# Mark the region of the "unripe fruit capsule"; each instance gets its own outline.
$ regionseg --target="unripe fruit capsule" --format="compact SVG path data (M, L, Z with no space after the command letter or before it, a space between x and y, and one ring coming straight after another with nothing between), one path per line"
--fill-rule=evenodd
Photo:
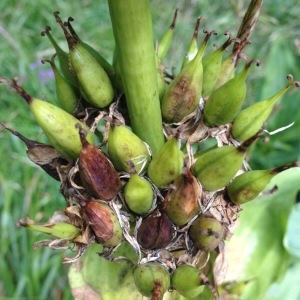
M205 285L203 284L202 283L202 279L200 279L200 273L198 269L191 265L184 264L179 266L178 266L172 274L171 277L171 286L178 291L178 293L185 297L189 299L193 299L201 294L204 289Z
M138 265L134 270L133 275L136 286L142 295L146 297L150 297L153 299L159 300L163 298L164 293L168 290L170 283L170 275L168 270L161 264L157 262L150 262Z
M131 174L129 179L125 186L124 191L124 198L126 203L131 211L140 215L148 213L152 207L154 199L154 194L151 183L145 179L137 174Z
M207 251L211 251L218 247L222 241L224 237L224 228L222 224L216 219L213 216L202 214L194 221L189 230L189 234L194 244L198 249Z

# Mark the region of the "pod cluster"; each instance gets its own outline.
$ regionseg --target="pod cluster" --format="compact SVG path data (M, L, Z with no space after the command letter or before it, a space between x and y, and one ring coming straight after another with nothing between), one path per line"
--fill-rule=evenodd
M0 80L14 88L26 101L52 147L59 152L59 157L51 164L53 177L61 182L61 190L67 204L63 211L64 218L53 225L40 226L24 221L19 224L30 229L43 231L79 247L77 258L83 253L83 247L95 242L100 243L110 251L124 242L131 244L139 258L132 274L140 294L153 299L161 299L166 291L175 290L184 297L196 298L202 293L217 294L214 277L214 263L225 247L224 242L233 232L241 205L254 199L262 191L273 176L288 168L298 166L296 163L267 170L256 170L244 169L249 147L262 135L262 129L276 103L290 87L300 85L290 76L287 84L271 97L244 108L247 91L247 75L254 60L250 60L242 53L248 41L232 38L229 33L220 47L211 50L210 39L216 35L215 31L206 32L198 48L197 41L200 19L198 19L190 46L184 58L181 70L171 78L161 71L163 60L169 49L178 11L177 9L171 26L158 45L157 60L163 127L166 137L165 143L154 156L146 143L132 131L122 104L122 86L117 68L109 63L94 49L79 38L71 24L72 18L63 23L58 12L54 13L55 19L62 29L69 48L68 52L63 51L55 41L48 25L42 35L48 37L55 49L55 53L50 60L41 61L49 63L54 73L59 107L31 96L19 85L16 79L10 81L4 78ZM240 43L241 47L237 47L226 56L225 50ZM216 142L211 147L204 147L206 139ZM238 64L242 66L241 71L237 71Z

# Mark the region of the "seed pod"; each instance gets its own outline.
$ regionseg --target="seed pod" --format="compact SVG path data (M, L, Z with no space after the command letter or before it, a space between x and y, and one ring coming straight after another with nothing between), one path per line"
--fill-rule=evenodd
M81 232L80 229L72 225L72 224L60 222L40 225L34 224L32 221L20 220L17 225L20 226L27 228L27 229L39 232L45 233L54 237L60 238L61 239L72 240L79 236Z
M79 104L79 94L75 86L69 81L62 76L56 66L54 60L56 56L56 54L52 56L51 60L42 60L43 65L47 61L50 65L53 71L55 80L56 94L59 101L61 107L66 111L71 114L73 114Z
M95 146L89 143L86 139L86 134L85 130L79 127L79 133L82 145L82 149L78 161L79 173L82 183L86 189L91 195L96 197L102 200L109 200L117 196L121 188L121 182L118 173L112 164L105 155L102 151Z
M197 42L199 29L201 18L200 16L197 20L194 31L193 36L190 43L188 50L185 56L182 64L182 68L192 60L193 60L196 55L198 51L198 46Z
M204 114L204 121L207 126L223 125L231 122L241 109L244 100L246 95L247 89L246 80L250 65L257 60L252 60L246 64L242 72L211 93L207 101L206 101L203 114Z
M194 221L189 230L189 234L196 247L201 250L207 251L211 251L218 247L222 241L224 237L224 229L222 224L216 219L210 215L202 214Z
M18 85L15 78L11 82L4 78L0 78L0 82L3 82L9 85L16 90L21 97L23 97L28 104L37 122L49 140L52 146L56 148L65 158L73 159L77 159L82 147L78 132L76 128L76 124L80 124L87 134L86 138L90 144L94 144L94 137L87 126L71 115L62 109L44 101L34 98L27 93L22 87Z
M83 47L85 47L88 52L92 55L103 68L110 78L112 78L114 74L114 72L113 68L101 54L91 46L88 44L82 41L79 37L71 24L72 20L73 21L75 20L71 17L69 17L67 22L64 23L65 26L67 26L72 36L76 39L81 43Z
M175 123L180 121L186 116L195 111L199 103L201 95L203 75L202 58L207 45L209 39L211 35L215 33L214 31L207 33L206 34L205 38L200 47L194 59L184 66L168 87L164 96L162 100L161 105L162 115L164 120L169 123Z
M46 26L45 31L41 32L41 35L44 36L46 35L49 39L55 49L56 52L59 60L59 63L60 69L65 79L72 83L75 87L77 85L76 82L75 78L71 71L70 72L69 64L68 53L61 49L61 48L57 43L53 37L50 32L51 28L50 26Z
M237 56L234 54L230 54L226 59L222 60L221 66L220 70L219 75L213 89L214 90L218 89L220 87L233 78L234 78L235 74L235 69L237 60Z
M166 55L170 48L176 22L179 9L177 8L176 7L174 14L172 22L170 26L162 38L159 42L156 50L156 54L159 61L162 61L166 56Z
M160 188L172 182L177 176L181 174L182 169L183 165L184 156L183 152L179 149L179 145L178 140L174 137L170 137L166 142L161 148L151 161L148 168L148 175L151 180L158 188Z
M116 214L109 206L101 202L94 200L80 200L81 210L84 219L89 225L93 231L95 235L97 241L105 246L110 247L115 247L123 240L122 229Z
M161 264L157 262L147 262L149 263L139 264L134 270L133 275L135 283L137 288L143 296L147 297L151 297L151 299L160 300L163 298L164 293L168 290L170 283L170 276L169 272L166 267Z
M183 174L179 175L174 181L172 187L170 187L168 192L165 198L165 205L164 210L172 222L177 225L180 226L187 224L188 222L200 212L199 199L201 197L202 189L198 181L193 175L189 169L185 168L183 170Z
M240 205L250 201L256 198L263 190L268 183L273 177L281 172L286 170L290 168L299 166L299 163L293 163L288 165L282 166L276 168L265 170L254 170L248 171L236 177L231 181L227 187L227 193L231 201L236 204Z
M226 48L236 39L232 39L229 35L229 37L222 46L208 54L204 55L202 60L203 68L203 74L202 93L202 97L205 97L209 95L213 89L216 83L219 76L221 70L222 60L223 55Z
M147 147L145 143L127 127L124 125L113 125L109 130L107 147L108 151L108 155L117 170L122 171L129 172L130 170L129 161L132 161L135 167L136 173L147 169L149 163L151 158Z
M231 132L233 137L239 141L243 141L248 139L256 134L260 130L264 123L270 115L274 107L277 102L287 91L290 87L294 85L298 87L300 84L299 82L294 81L291 75L288 76L289 82L276 93L268 99L258 102L242 110L236 117L233 122Z
M137 239L139 243L143 248L152 250L157 249L162 249L166 247L172 240L174 234L174 230L173 225L166 215L164 213L160 214L153 214L143 220L137 232Z
M202 282L202 280L200 277L200 273L198 269L191 265L190 265L185 264L181 265L176 268L171 276L171 287L178 291L179 294L189 299L193 299L199 296L203 291L205 286Z
M131 210L135 213L140 215L148 213L152 207L154 200L154 194L151 183L145 179L137 174L131 174L129 179L125 186L124 191L124 197L125 201L129 208Z
M85 100L95 106L99 108L103 108L107 106L112 102L114 95L114 91L112 85L108 76L104 69L90 53L80 42L76 37L72 37L65 27L58 15L58 11L54 13L57 22L59 23L63 30L67 40L70 52L69 53L69 59L73 70L81 90L84 92Z
M217 190L226 186L235 175L242 165L247 149L257 138L253 138L246 141L238 147L233 146L225 145L216 148L214 147L202 153L202 155L200 151L198 158L195 163L193 167L193 172L199 180L202 185L206 190L211 191Z

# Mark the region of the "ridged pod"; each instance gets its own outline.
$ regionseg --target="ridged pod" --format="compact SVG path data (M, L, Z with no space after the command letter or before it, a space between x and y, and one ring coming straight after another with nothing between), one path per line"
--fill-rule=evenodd
M191 265L186 264L182 264L175 269L171 276L171 287L175 289L181 295L189 299L193 299L200 296L199 295L203 292L205 286L202 282L202 280L200 277L200 271L195 267Z
M97 241L105 246L110 247L114 247L118 245L123 239L122 229L116 214L109 206L104 203L95 200L91 200L77 200L81 206L81 212L85 220L94 232Z
M225 43L217 49L203 56L202 62L203 66L203 74L202 93L202 97L205 97L209 95L213 89L217 81L220 74L222 63L222 58L224 53L226 49L235 39L232 39L229 35L229 37Z
M57 43L53 37L50 32L51 28L50 26L46 26L45 30L42 32L41 33L42 36L47 36L49 39L55 50L58 57L60 69L65 79L72 83L72 84L76 86L77 85L76 82L74 75L69 68L69 64L68 53L63 50L62 49Z
M192 60L193 60L196 55L198 51L198 44L197 42L199 29L200 25L201 17L198 17L196 22L194 31L189 47L185 56L182 64L182 68Z
M236 204L240 205L250 201L256 198L263 190L269 182L273 177L281 172L286 170L290 168L299 166L299 163L293 163L288 165L282 166L276 168L265 170L251 170L239 175L232 180L227 187L227 193L231 201Z
M3 82L9 85L16 90L21 97L23 97L28 104L37 122L49 140L52 146L56 148L65 158L72 159L77 159L80 153L82 146L75 124L79 124L85 130L87 134L86 138L89 143L94 144L94 136L87 126L71 115L62 109L42 100L34 98L27 93L22 87L18 85L16 79L9 81L4 78L0 78L0 82Z
M126 203L130 210L137 214L142 215L148 213L152 207L154 200L154 192L151 183L147 180L139 175L135 173L136 174L131 174L129 179L125 186L124 191L124 198Z
M225 233L223 225L216 219L212 215L202 214L194 221L189 229L189 233L190 237L194 243L194 244L198 249L206 251L211 251L218 247L222 241Z
M231 130L232 136L236 139L240 141L244 141L250 138L256 134L262 127L264 123L268 118L273 110L274 106L281 97L294 85L298 87L300 86L300 82L294 81L291 75L288 75L289 82L276 93L272 96L265 100L260 101L242 110L236 117L233 122Z
M151 161L148 168L148 175L152 182L159 188L167 185L173 181L177 176L181 174L182 169L184 161L184 154L180 149L178 140L174 137L170 137L161 148Z
M77 39L86 49L97 61L103 68L110 78L112 78L114 75L113 67L109 64L105 58L96 50L93 47L81 40L70 23L75 20L71 17L69 17L67 22L64 23L68 28L73 37Z
M131 161L134 165L136 172L144 171L147 170L148 165L151 159L148 148L144 142L125 125L112 125L109 131L107 147L108 151L108 155L117 170L124 171L129 173L130 169L129 161Z
M200 182L204 188L209 191L212 191L220 189L226 186L235 175L242 165L247 149L255 140L255 138L245 141L244 143L237 147L230 145L224 145L221 147L214 147L205 151L201 155L201 152L199 153L198 158L194 164L193 168L193 172Z
M41 225L32 223L34 222L29 222L25 220L20 220L17 224L17 226L21 226L31 230L47 234L61 239L72 240L79 236L81 233L80 229L71 224L67 223L60 222L54 223L45 224Z
M186 224L194 217L200 212L200 208L199 201L202 192L202 188L198 181L194 176L191 171L184 167L182 174L176 177L165 198L164 209L170 220L176 225L181 226Z
M246 80L250 65L257 60L252 60L247 63L241 73L237 75L233 78L212 92L211 93L205 104L203 115L204 115L204 123L208 126L224 125L232 121L239 112L243 104L244 100L246 96L247 89Z
M42 60L41 62L43 63L48 62L50 65L53 71L55 80L56 94L60 105L64 110L71 114L73 114L75 110L79 107L79 98L80 98L78 90L71 82L64 78L60 72L57 68L54 60L56 56L56 54L52 56L51 60Z
M165 33L162 38L159 42L157 46L156 53L158 60L161 61L165 58L170 48L174 32L174 30L176 23L178 13L179 9L177 8L176 8L174 13L172 22L168 29Z
M111 83L109 78L107 74L103 68L97 61L93 55L80 42L76 37L72 37L65 27L58 15L58 11L54 13L57 22L61 25L67 40L69 48L69 59L72 66L72 69L76 77L79 86L82 91L86 101L98 108L103 108L107 106L112 102L114 95L114 91Z
M133 275L136 286L142 295L146 297L150 297L151 299L160 300L163 298L164 293L168 290L170 283L170 276L169 272L166 267L161 264L157 262L150 262L141 264L136 267L133 273Z
M117 196L121 188L121 183L118 172L115 169L113 165L106 156L103 152L94 145L90 144L86 139L86 131L79 126L79 134L82 145L82 149L78 161L79 173L82 183L85 188L91 195L100 199L108 201Z
M179 122L186 116L190 114L195 111L198 106L201 96L203 75L202 58L206 48L209 39L211 35L215 33L214 31L207 33L206 34L205 38L200 47L194 59L184 66L179 73L170 84L167 88L166 92L162 100L161 105L162 115L164 120L169 123L175 123Z

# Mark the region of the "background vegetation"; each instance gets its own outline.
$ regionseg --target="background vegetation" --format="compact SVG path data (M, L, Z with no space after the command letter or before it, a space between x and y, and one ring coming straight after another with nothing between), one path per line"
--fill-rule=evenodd
M37 221L45 221L54 211L64 207L64 201L59 192L59 183L53 180L28 160L24 144L6 131L0 131L0 156L1 160L0 179L0 299L71 299L66 274L68 266L62 265L62 256L60 252L44 248L33 250L33 244L43 236L14 226L18 220L27 216ZM111 61L114 45L108 9L106 1L57 1L1 0L0 5L0 76L11 77L18 76L22 84L32 95L55 102L54 82L49 66L40 64L41 58L49 58L54 53L48 39L40 35L47 24L51 26L53 35L65 49L66 47L62 33L54 19L52 11L59 10L63 19L71 16L75 19L74 26L81 38L96 47L106 57ZM299 20L300 2L295 0L287 0L283 3L278 0L265 0L262 13L252 38L252 44L246 52L252 58L259 58L263 64L258 68L254 68L248 80L250 87L246 102L248 104L269 96L279 89L286 81L285 76L290 73L300 80L300 25ZM166 1L152 0L154 28L154 35L158 40L170 24L175 6L181 8L176 28L171 52L165 62L171 72L178 69L193 32L194 24L199 14L205 17L202 28L215 29L221 34L227 30L235 34L242 16L249 1L239 1L178 0ZM271 117L267 127L271 131L295 121L294 127L271 137L268 143L258 142L253 150L253 154L250 163L253 168L267 168L300 159L300 111L299 106L300 94L294 90L285 96L277 108L278 112ZM28 110L26 103L7 87L0 85L0 120L29 138L41 141L46 141ZM299 277L299 263L289 271L290 278ZM285 279L283 288L291 285L291 279ZM298 284L295 294L300 293Z

